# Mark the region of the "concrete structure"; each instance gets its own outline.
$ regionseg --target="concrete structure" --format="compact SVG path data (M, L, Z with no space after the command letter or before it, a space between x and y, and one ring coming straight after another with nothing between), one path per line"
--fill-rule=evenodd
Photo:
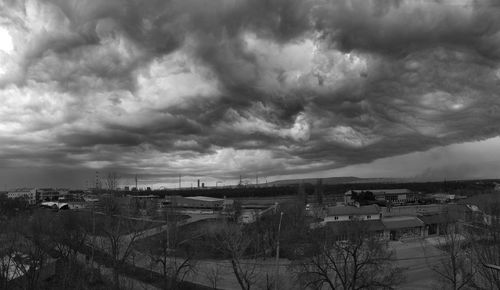
M30 205L35 205L37 201L37 190L35 189L19 189L17 190L8 192L7 195L8 198L13 198L11 199L18 198L22 198L26 200Z
M352 197L354 194L367 193L372 193L377 201L390 202L394 204L400 204L411 203L415 202L419 199L420 195L419 193L413 192L407 189L366 189L364 190L351 190L347 191L344 195L344 202L347 204L352 204L354 201Z
M370 205L368 206L362 206L358 207L352 206L335 206L326 208L326 212L324 222L337 222L355 220L381 220L380 208L376 205Z

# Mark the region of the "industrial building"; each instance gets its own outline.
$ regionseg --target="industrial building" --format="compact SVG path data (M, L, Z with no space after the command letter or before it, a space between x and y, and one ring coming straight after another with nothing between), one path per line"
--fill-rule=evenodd
M447 226L456 222L457 218L450 216L441 205L418 205L398 207L405 210L400 211L386 212L387 208L376 206L378 205L360 206L338 206L328 207L324 210L321 222L311 224L311 228L324 227L326 226L333 229L341 229L349 225L350 222L359 221L365 225L367 230L378 234L382 238L395 240L422 237L442 234Z
M409 191L411 190L405 189L366 189L364 190L351 190L347 191L344 195L344 200L346 204L351 204L355 201L353 198L354 195L364 193L371 193L377 201L389 202L395 204L401 204L412 203L417 202L420 197L420 193Z
M26 200L30 205L35 205L37 202L37 190L35 189L19 189L14 191L10 191L7 193L7 197L13 199L18 198L22 198Z
M227 210L228 208L232 207L234 200L224 198L224 199L201 196L184 197L182 196L169 196L161 201L161 206L165 208L170 207L174 209L181 210L190 210L208 212Z
M59 199L60 193L59 191L51 188L42 188L36 190L37 194L37 200L42 202L47 201L56 201Z

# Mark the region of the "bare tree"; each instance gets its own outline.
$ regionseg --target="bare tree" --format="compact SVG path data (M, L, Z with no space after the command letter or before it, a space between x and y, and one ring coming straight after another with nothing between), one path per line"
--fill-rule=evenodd
M59 284L64 288L70 288L75 286L74 278L80 276L78 272L80 271L81 267L78 263L78 252L83 250L88 237L88 233L86 223L89 222L76 212L69 211L67 212L61 213L53 223L50 230L50 237L54 245L54 250L58 253L60 261L65 265L62 269L65 275L60 275Z
M471 259L477 271L472 284L475 289L500 289L500 270L496 269L495 266L500 266L500 198L496 196L488 199L486 203L482 205L482 209L484 209L482 225L473 225L468 228L468 240L471 244L470 249L472 255Z
M113 171L108 173L105 179L105 184L108 190L110 191L114 191L118 188L121 177L119 176L117 172L116 172Z
M10 287L10 281L14 279L19 272L15 271L16 266L16 262L15 258L18 251L18 245L20 242L22 237L13 227L12 223L8 222L2 222L0 225L0 280L0 290L7 290L12 287Z
M193 253L188 249L182 247L185 241L183 241L176 215L172 215L169 211L164 211L164 217L166 221L166 226L163 227L163 231L150 240L148 254L153 264L160 265L164 283L163 289L177 289L180 283L184 280L187 275L195 271L195 263L193 259Z
M117 198L114 197L110 195L105 195L100 198L99 202L101 206L102 210L105 215L110 216L118 215L122 213L122 210Z
M222 276L221 267L217 262L214 267L208 267L203 273L205 277L206 280L210 283L210 287L214 288L212 289L217 289L218 283L222 280Z
M303 288L321 288L326 286L330 289L392 289L403 281L398 269L392 266L392 253L388 250L386 242L380 240L378 236L371 234L362 222L352 221L334 230L328 227L316 230L309 235L314 238L310 243L311 247L309 253L305 253L303 258L293 266Z
M215 235L215 239L217 244L216 247L230 259L233 272L242 290L250 290L257 280L256 269L255 254L251 255L249 260L243 260L251 243L251 238L240 225L230 223L226 223L220 232Z
M28 218L28 220L24 220L24 224L18 224L19 230L22 237L18 245L19 253L16 264L18 271L22 273L24 277L24 282L26 289L38 289L41 275L50 259L47 251L53 248L54 245L48 234L50 231L49 227L52 226L53 218L44 212L39 212Z
M476 272L476 270L471 261L471 256L468 247L468 241L464 235L464 233L457 223L448 215L445 216L445 221L441 226L442 235L438 238L438 248L444 252L444 257L437 263L430 265L430 268L439 275L441 283L446 289L451 289L456 290L469 288Z
M99 238L100 246L106 253L110 255L113 272L113 280L114 288L118 290L120 287L119 273L121 268L126 264L132 253L134 244L145 228L145 222L128 219L120 216L120 208L116 199L112 197L107 197L104 201L104 214L102 224L101 222L99 231L103 236Z

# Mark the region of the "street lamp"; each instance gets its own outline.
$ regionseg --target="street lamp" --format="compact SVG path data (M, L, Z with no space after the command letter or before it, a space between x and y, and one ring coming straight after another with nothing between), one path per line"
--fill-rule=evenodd
M283 214L283 212L280 213L280 218L279 222L277 239L276 256L276 269L275 286L275 290L279 289L278 288L279 274L279 257L280 239L280 233L281 225Z

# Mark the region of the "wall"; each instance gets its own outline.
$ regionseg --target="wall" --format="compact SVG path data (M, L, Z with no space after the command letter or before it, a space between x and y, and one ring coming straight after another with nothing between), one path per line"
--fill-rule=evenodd
M392 208L384 207L381 208L381 212L383 217L398 216L416 216L420 214L438 213L443 211L444 207L443 205L435 204L429 205L418 205L404 206L390 207Z
M378 214L373 214L371 215L353 215L354 219L359 220L380 220L380 215ZM324 218L324 222L332 222L349 221L349 215L340 215L337 220L335 220L335 216L328 216ZM370 219L367 218L367 216L370 216Z

